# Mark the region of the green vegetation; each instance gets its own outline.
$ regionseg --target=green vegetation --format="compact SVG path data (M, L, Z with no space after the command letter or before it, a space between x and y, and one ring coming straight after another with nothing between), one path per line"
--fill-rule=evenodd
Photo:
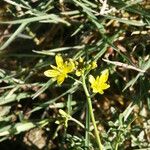
M2 0L0 3L0 74L0 148L5 150L10 149L23 149L27 150L31 149L70 150L127 150L131 149L138 150L150 150L150 56L150 2L143 0L95 0L91 1L85 0L27 0Z

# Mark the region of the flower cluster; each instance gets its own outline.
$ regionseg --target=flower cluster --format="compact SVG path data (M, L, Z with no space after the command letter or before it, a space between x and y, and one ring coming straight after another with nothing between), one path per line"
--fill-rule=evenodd
M79 68L78 64L77 67L71 58L69 61L64 61L61 55L56 55L55 58L56 64L57 66L50 65L52 69L50 69L44 72L44 75L48 77L52 77L53 79L57 81L58 85L60 85L64 82L65 78L67 78L69 73L73 73L71 72L76 71L76 73L74 73L78 76L82 76L80 75L84 74L85 69ZM100 76L97 76L95 79L91 74L89 77L89 81L91 85L91 87L93 91L93 93L98 93L103 94L104 92L104 90L108 89L110 86L107 82L109 74L109 72L107 68L106 70L102 71ZM97 66L97 64L94 60L92 63L88 65L90 67L85 67L86 69L88 68L90 70L95 69ZM81 63L81 60L78 62Z
M77 63L76 61L77 67L75 68L77 68L75 73L77 77L78 76L82 76L80 75L84 74L84 72L88 70L92 70L96 68L97 66L97 62L95 61L93 61L90 63L85 62L83 58L80 57L78 61Z

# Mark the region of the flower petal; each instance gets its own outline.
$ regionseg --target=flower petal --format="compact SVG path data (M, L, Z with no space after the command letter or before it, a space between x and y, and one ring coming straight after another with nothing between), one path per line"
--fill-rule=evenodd
M98 93L99 91L95 88L93 86L93 93Z
M52 69L45 71L44 74L45 76L50 77L56 77L60 74L59 71Z
M95 78L91 75L89 75L89 81L92 85L95 81Z
M109 72L107 68L106 70L102 71L102 73L99 79L99 82L104 83L108 80Z
M101 85L101 89L104 90L109 88L110 86L111 85L105 83Z
M56 55L55 58L56 63L58 67L62 67L64 63L63 60L62 56L60 55Z
M65 75L61 75L57 76L57 80L56 78L58 85L61 85L64 81L65 79Z
M55 66L53 65L49 65L55 70L59 69Z
M75 65L72 59L69 59L69 65L71 73L75 68Z
M97 91L101 94L104 94L104 91L102 90Z
M75 69L75 65L72 59L70 59L68 63L67 60L64 64L64 69L66 73L70 73L71 72Z

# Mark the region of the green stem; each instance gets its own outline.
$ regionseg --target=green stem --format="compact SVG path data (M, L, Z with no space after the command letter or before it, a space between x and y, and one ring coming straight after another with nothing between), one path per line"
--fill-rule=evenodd
M118 133L115 145L115 150L119 150L118 149L120 143L121 131L118 132L120 133ZM120 127L119 126L119 128L120 128Z
M86 76L82 75L82 82L83 88L85 92L85 94L87 98L88 105L89 107L90 115L94 128L95 135L97 143L99 147L99 150L102 150L102 145L98 130L97 128L95 119L92 106L91 98L88 90L87 87L85 79L85 77Z
M115 150L118 150L119 143L117 143L115 147Z
M85 144L86 150L89 146L90 140L89 130L90 132L90 113L88 103L86 103L86 126L85 139Z

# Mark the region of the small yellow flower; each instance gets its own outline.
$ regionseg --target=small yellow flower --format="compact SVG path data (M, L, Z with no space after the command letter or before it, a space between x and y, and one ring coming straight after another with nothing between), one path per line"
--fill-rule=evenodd
M79 59L80 64L81 63L85 62L84 61L84 60L81 56Z
M75 64L74 64L72 59L69 59L69 61L64 62L62 56L60 55L56 55L55 57L56 65L58 66L55 66L51 65L52 69L50 69L44 72L44 74L45 76L54 78L54 79L58 81L56 82L60 85L64 82L65 78L69 77L68 76L68 72L69 73L73 72L75 68Z
M95 69L97 67L97 63L98 62L94 61L91 63L91 67L93 68L90 69Z
M82 70L76 70L75 75L76 73L76 76L80 77L82 74Z
M110 85L106 83L108 79L109 73L108 69L107 69L103 71L102 71L100 76L97 76L96 79L91 75L89 77L89 81L91 84L91 88L93 89L93 93L98 93L102 94L105 92L103 91L107 89L111 86Z

